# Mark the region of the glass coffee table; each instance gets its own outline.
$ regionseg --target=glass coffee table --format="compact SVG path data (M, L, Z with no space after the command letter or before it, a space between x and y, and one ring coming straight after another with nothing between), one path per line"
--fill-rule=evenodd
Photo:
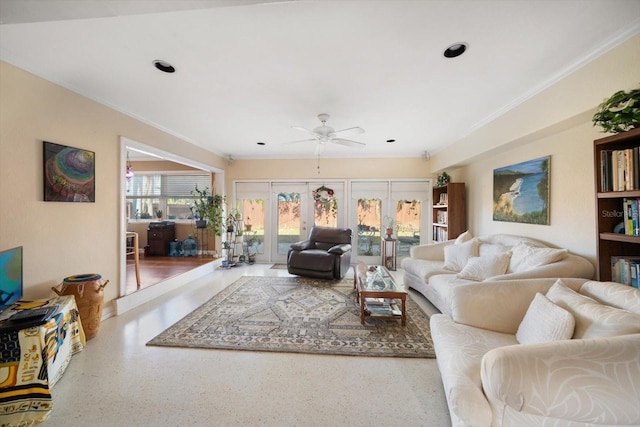
M399 283L395 280L384 266L368 266L360 260L354 268L354 286L356 290L356 297L357 301L360 306L361 316L361 324L364 324L366 317L374 317L400 319L402 326L406 326L406 301L407 293L403 284ZM400 300L400 306L397 304Z

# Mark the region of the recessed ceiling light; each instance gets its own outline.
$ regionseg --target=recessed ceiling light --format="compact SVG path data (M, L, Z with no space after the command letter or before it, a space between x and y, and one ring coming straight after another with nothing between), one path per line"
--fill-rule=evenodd
M257 145L260 145L263 146L267 144L264 142L257 142Z
M446 58L453 58L457 57L461 55L467 50L468 46L466 43L455 43L447 48L443 53Z
M172 65L165 61L159 60L154 60L153 63L154 65L157 69L166 73L173 73L177 70Z
M385 141L388 143L393 143L397 141L394 139L389 139Z

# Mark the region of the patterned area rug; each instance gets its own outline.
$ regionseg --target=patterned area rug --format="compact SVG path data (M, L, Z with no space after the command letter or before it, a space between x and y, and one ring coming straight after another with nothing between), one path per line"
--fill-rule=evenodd
M367 319L364 326L360 324L360 307L356 304L352 279L330 281L297 277L256 277L244 276L207 302L147 343L147 345L162 346L306 353L344 355L431 358L435 357L429 327L429 318L409 296L407 299L407 325L403 328L397 319Z

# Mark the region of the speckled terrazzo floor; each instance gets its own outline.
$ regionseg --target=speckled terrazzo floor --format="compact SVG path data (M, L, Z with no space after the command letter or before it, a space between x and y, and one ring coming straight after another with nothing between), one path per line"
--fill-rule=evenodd
M216 271L208 277L196 280L180 290L118 316L103 321L98 336L89 341L84 351L73 357L68 369L53 389L54 409L44 426L352 426L449 426L450 422L444 394L435 359L413 359L339 356L155 347L146 347L145 343L243 275L288 276L287 271L270 269L271 263ZM430 315L434 309L422 297L411 291L414 298Z

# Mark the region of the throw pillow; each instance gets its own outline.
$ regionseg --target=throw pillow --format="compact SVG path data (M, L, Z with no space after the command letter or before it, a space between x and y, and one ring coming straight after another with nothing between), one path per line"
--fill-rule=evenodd
M509 264L509 260L512 252L508 251L504 253L496 255L475 257L471 257L460 273L457 274L456 277L476 281L482 281L494 276L501 275L505 273Z
M468 241L472 239L473 237L469 231L468 230L458 236L455 240L454 244L458 245Z
M467 263L470 257L477 256L477 242L475 238L459 245L453 244L444 247L444 263L443 268L455 271L460 271Z
M640 333L640 315L602 304L569 288L560 279L547 291L546 298L568 311L574 316L576 324L573 338L588 338L609 337L629 334Z
M549 264L560 261L568 256L568 249L560 249L530 246L523 243L520 243L512 248L513 255L510 267L510 271L526 271L540 266Z
M573 336L575 324L575 319L569 312L553 303L540 293L537 292L517 330L516 338L520 344L529 344L549 342L569 339Z
M509 272L515 272L522 271L521 268L526 260L526 256L527 250L530 246L523 243L519 243L511 248L512 254L510 259Z

